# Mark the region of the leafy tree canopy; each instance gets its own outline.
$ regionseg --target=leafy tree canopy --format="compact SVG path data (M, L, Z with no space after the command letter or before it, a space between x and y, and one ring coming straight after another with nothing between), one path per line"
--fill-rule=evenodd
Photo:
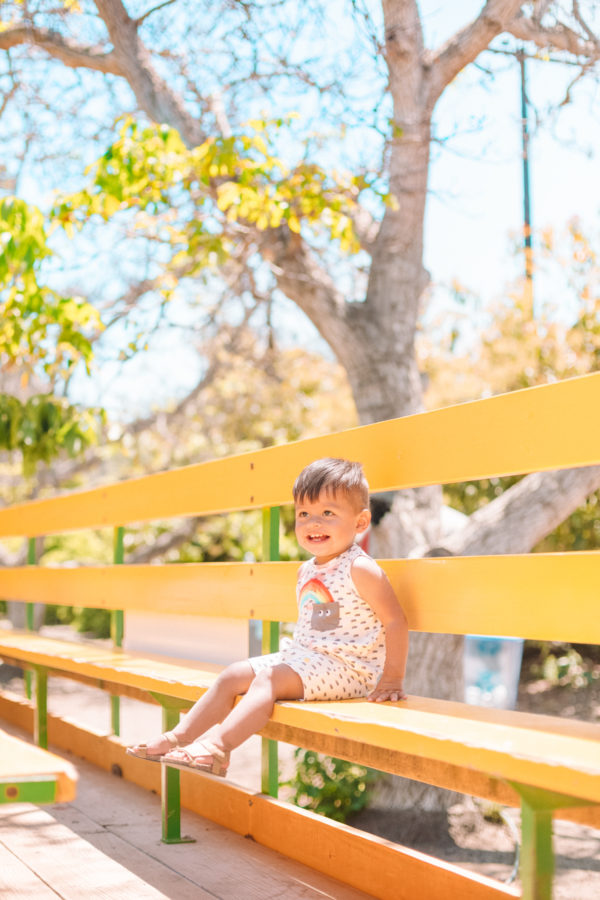
M94 306L82 298L62 295L44 281L44 264L53 254L49 245L47 224L40 210L13 196L0 199L0 331L0 370L17 370L23 388L32 375L42 375L50 385L67 381L74 366L81 360L88 370L92 356L92 333L101 330L100 316ZM63 398L55 397L50 393L34 395L25 401L16 396L0 393L0 450L21 454L24 475L32 475L39 460L48 463L62 451L74 457L97 439L99 421L95 412L79 409Z

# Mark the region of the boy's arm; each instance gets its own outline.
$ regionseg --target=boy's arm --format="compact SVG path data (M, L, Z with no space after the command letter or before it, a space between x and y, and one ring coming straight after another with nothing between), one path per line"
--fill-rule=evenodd
M374 560L360 556L353 564L351 572L352 579L360 595L368 604L384 626L385 634L386 658L383 672L376 687L369 696L368 700L380 702L387 700L398 701L406 698L403 685L408 652L408 628L406 618L387 577Z

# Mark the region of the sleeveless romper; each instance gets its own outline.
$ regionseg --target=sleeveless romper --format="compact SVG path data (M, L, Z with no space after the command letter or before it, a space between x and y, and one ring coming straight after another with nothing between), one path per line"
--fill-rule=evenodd
M304 687L304 700L337 700L364 697L375 687L381 675L385 660L385 635L383 625L355 588L351 575L352 562L359 557L368 555L354 542L346 551L323 565L317 565L313 559L302 564L298 572L297 595L299 613L292 639L276 653L249 659L255 673L278 664L286 664L300 676Z

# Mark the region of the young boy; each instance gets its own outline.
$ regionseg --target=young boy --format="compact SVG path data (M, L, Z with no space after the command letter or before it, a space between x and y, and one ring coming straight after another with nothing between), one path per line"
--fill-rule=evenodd
M230 751L266 725L276 700L335 700L363 697L375 702L404 700L403 682L408 649L408 631L405 616L383 571L355 542L356 537L366 531L370 523L368 486L360 464L343 459L325 458L313 462L300 473L293 487L298 543L314 557L300 566L297 587L299 614L292 641L279 652L229 665L175 728L150 743L129 748L127 753L147 759L166 762L175 767L204 769L223 776L227 771Z

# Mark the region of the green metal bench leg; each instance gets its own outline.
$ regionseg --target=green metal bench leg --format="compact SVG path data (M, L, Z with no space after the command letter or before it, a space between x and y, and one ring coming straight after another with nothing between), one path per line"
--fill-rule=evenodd
M111 613L110 632L114 647L121 647L123 643L124 631L124 610L112 610ZM116 566L124 564L124 526L117 526L114 530L113 553L113 562ZM121 698L117 695L111 695L111 726L113 734L117 736L121 735Z
M162 842L169 844L195 842L195 838L181 835L180 770L161 764L161 801L162 823ZM152 694L161 703L163 712L163 731L170 731L178 724L181 704L180 702L162 695Z
M278 797L279 781L279 765L278 742L273 740L262 739L261 756L261 766L262 770L261 781L261 788L262 792L276 798Z
M113 610L111 613L111 635L114 647L121 647L123 642L124 630L124 614L123 610ZM111 725L112 733L118 736L121 734L121 698L117 695L111 695Z
M34 736L35 743L46 750L48 746L47 715L47 685L48 677L46 668L36 668L35 673L35 693Z
M36 538L29 538L27 542L27 565L36 565L37 559ZM29 602L25 604L25 623L27 631L33 631L35 623L34 620L34 603ZM33 696L33 679L31 670L27 669L24 675L25 693L27 700L32 700Z
M34 693L34 680L32 670L26 669L24 678L25 692L27 700L32 700ZM34 631L34 603L26 603L25 608L25 619L26 629L29 631ZM30 540L30 547L32 543Z
M522 842L520 860L520 873L523 900L551 900L554 871L554 855L552 843L552 818L555 810L596 805L589 800L569 796L514 782L509 782L521 797L521 816Z
M521 807L522 843L520 872L523 900L551 900L554 869L554 857L552 843L552 824L553 810L544 808L529 802L522 796Z
M261 750L261 790L273 797L277 798L279 790L279 765L278 742L263 738ZM279 537L280 515L279 507L262 509L263 560L279 561ZM279 622L263 621L262 626L262 654L269 654L275 652L279 649Z

